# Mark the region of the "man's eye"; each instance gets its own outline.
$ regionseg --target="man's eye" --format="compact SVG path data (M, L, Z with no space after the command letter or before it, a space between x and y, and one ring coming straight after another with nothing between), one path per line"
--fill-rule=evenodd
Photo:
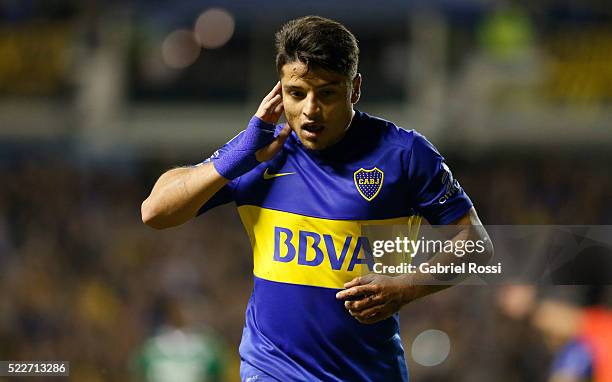
M303 97L303 93L298 91L292 91L288 93L293 97L298 98L299 98Z
M327 97L335 95L337 93L333 90L325 90L321 92L321 95Z

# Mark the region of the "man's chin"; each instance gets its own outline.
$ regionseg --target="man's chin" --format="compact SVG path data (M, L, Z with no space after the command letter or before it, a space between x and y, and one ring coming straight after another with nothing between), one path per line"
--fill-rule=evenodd
M320 144L320 140L317 136L316 138L306 137L302 134L298 134L298 137L302 145L306 148L310 150L320 150L321 142Z
M321 142L317 140L317 141L302 139L301 138L301 142L303 146L310 150L321 150L325 148L325 147Z

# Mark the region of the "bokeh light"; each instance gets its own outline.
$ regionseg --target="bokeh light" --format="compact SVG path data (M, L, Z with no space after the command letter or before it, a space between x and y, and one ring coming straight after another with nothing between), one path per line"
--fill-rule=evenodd
M234 17L226 10L219 8L211 8L202 13L198 18L195 24L195 36L198 43L204 48L212 49L221 47L227 43L233 35L235 27Z
M196 41L192 32L188 30L176 30L168 35L164 40L162 44L162 56L165 64L170 67L176 69L183 69L193 64L199 56L201 50Z
M450 340L448 336L445 332L438 330L431 329L424 331L417 336L413 342L412 347L412 357L414 361L424 366L435 366L445 361L449 354L450 350Z

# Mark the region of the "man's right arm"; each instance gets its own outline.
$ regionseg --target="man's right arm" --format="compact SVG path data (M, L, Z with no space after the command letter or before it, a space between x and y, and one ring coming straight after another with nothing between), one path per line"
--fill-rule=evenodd
M235 179L254 168L258 164L269 160L280 151L291 130L287 125L274 137L275 125L279 119L283 110L281 86L279 82L262 101L255 115L251 120L247 129L229 143L224 146L226 152L219 154L220 149L214 157L199 166L175 168L164 173L156 182L150 195L143 202L141 208L142 221L147 225L156 229L162 229L176 226L184 223L196 216L200 208L231 180Z
M155 184L149 196L142 204L141 209L142 221L147 225L156 229L168 228L182 224L194 217L200 208L204 204L229 181L218 173L211 160L199 166L175 168L162 174Z

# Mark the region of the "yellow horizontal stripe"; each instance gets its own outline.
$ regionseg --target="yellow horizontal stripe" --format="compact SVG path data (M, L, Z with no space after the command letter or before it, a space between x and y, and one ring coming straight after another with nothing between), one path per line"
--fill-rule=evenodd
M410 236L416 236L420 222L420 217L414 216L380 220L336 220L312 217L248 205L238 207L241 219L247 231L253 250L255 276L272 281L341 289L345 282L369 272L364 246L372 242L372 238L365 239L364 226L390 225L407 227Z

